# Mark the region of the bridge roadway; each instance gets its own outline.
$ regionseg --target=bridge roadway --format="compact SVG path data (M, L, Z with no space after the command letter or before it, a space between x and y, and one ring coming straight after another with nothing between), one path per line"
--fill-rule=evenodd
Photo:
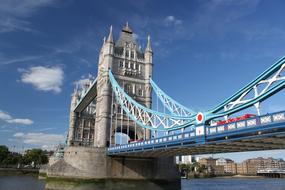
M195 131L189 131L177 134L151 139L145 141L111 147L107 148L107 154L110 156L146 157L163 157L181 155L195 155L202 154L225 153L233 152L254 151L262 150L285 149L285 111L282 111L244 120L217 126L206 126L204 125L196 126Z
M97 78L94 80L93 80L88 89L85 90L81 96L78 103L77 104L74 110L74 112L76 112L81 113L94 99L97 95Z

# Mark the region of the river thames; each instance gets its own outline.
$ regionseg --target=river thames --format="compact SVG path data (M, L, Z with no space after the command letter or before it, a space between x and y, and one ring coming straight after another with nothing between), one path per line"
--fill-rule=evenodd
M181 190L236 190L285 190L285 179L269 178L225 178L227 179L219 178L212 178L210 179L197 179L187 180L183 179L181 182ZM76 184L70 183L57 185L59 186L57 188L55 184L49 185L44 180L40 180L36 177L30 176L0 176L0 190L39 190L56 189L61 190L65 189L72 190L110 190L102 186L98 186L91 183L85 184ZM126 184L118 185L110 189L123 190L133 189L140 190L146 190L144 185L133 187Z

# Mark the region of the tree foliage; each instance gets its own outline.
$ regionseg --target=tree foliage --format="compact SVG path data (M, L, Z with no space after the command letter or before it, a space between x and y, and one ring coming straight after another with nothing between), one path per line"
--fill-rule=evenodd
M27 165L31 165L35 167L40 165L48 163L47 151L44 151L40 149L35 149L27 150L24 155L18 154L20 153L10 152L8 148L9 147L3 146L5 145L0 145L0 165L4 166L19 165L23 165L21 166Z

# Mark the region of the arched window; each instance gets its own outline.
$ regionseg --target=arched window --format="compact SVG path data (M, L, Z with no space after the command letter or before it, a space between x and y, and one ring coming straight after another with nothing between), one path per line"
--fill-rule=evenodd
M131 51L131 57L133 60L134 56L134 51Z
M122 68L124 67L124 64L122 60L120 60L119 63L119 67Z
M129 50L126 50L125 55L128 59L129 57Z
M132 91L132 88L131 84L126 84L125 86L125 90L129 95Z

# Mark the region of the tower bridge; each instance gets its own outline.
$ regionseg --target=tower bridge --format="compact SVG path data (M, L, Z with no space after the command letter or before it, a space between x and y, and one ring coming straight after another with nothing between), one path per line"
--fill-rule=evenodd
M150 39L148 35L146 49L142 50L133 36L133 32L128 24L122 28L120 36L115 43L113 36L112 26L106 41L105 38L99 54L97 79L88 81L82 88L75 90L72 96L70 112L70 123L67 142L67 147L62 161L51 166L48 171L49 176L59 176L81 178L108 179L119 179L162 180L173 183L179 181L178 174L174 161L174 156L189 154L206 154L262 150L285 149L285 111L263 115L260 110L261 103L285 88L285 56L279 60L247 85L214 108L209 110L196 112L176 101L165 93L152 79L153 69L153 52ZM243 117L231 118L231 115L240 113L250 107L255 108L257 113L244 115Z

